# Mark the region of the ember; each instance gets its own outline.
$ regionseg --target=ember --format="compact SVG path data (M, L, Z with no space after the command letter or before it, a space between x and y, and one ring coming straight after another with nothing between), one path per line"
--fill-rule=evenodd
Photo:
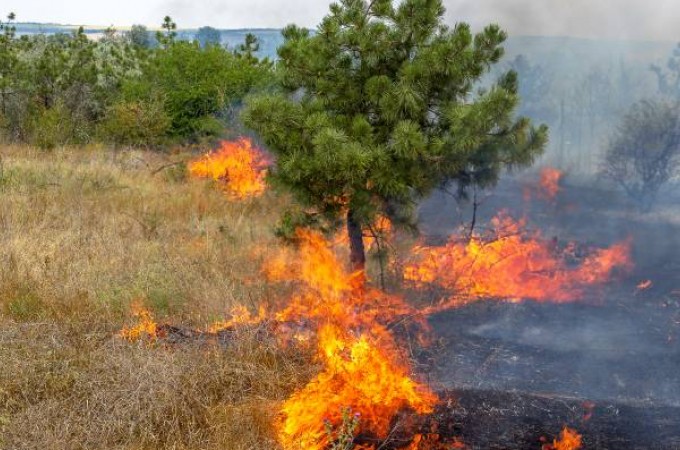
M251 141L247 138L242 138L236 141L223 141L219 149L194 161L189 164L189 171L192 176L203 178L211 178L221 183L222 188L227 195L236 199L242 199L262 195L266 188L265 180L268 167L270 163L268 159L262 151L253 146Z

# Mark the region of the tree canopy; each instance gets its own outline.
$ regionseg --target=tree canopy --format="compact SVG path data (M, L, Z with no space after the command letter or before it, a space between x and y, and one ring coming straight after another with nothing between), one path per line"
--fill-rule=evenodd
M365 261L361 227L372 222L378 213L403 219L411 218L415 202L439 186L456 181L461 191L472 185L488 186L496 182L503 168L530 164L543 149L547 139L547 127L533 127L528 118L514 118L519 99L516 73L509 71L486 89L478 88L490 67L501 59L506 34L495 24L474 35L467 24L458 23L452 29L444 24L444 9L441 0L404 0L395 6L391 0L343 0L331 5L329 13L314 32L292 25L283 30L284 44L278 49L278 91L251 98L243 115L244 122L259 134L276 156L278 163L272 178L290 189L301 202L330 217L346 214L353 266L361 270Z
M624 117L618 129L612 138L606 151L602 166L602 174L619 185L643 212L650 211L661 188L673 178L677 176L680 168L680 109L677 105L664 102L647 100L635 104Z

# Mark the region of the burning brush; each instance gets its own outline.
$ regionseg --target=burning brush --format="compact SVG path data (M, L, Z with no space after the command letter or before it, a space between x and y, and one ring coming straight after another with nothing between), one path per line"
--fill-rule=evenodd
M296 287L293 297L285 299L280 308L252 314L244 307L236 308L230 320L216 324L202 334L213 334L267 322L279 340L312 345L322 369L308 384L294 393L282 404L276 426L280 445L287 450L322 450L333 448L373 450L384 447L384 441L390 439L396 418L407 410L415 415L431 414L439 399L427 386L416 379L402 338L394 333L397 324L409 323L425 343L428 330L426 315L487 298L527 299L539 301L569 302L582 298L586 288L609 280L615 269L629 267L629 244L624 242L602 250L595 249L577 257L571 246L561 250L538 233L526 231L524 221L515 221L505 213L494 219L492 232L465 240L453 238L444 247L421 247L415 250L415 259L405 268L405 278L420 288L435 283L452 293L450 298L433 307L417 310L400 297L388 294L367 284L364 273L349 273L338 259L330 243L319 233L307 230L297 230L298 249L285 248L265 266L264 272L271 281L292 284ZM460 441L438 436L412 433L409 442L391 448L423 449L466 448ZM132 340L143 335L156 336L157 327L147 312L139 311L140 325L120 332L123 337ZM558 450L580 448L580 435L566 428L559 439L543 448Z
M236 199L243 199L262 195L266 189L266 176L270 161L264 152L253 146L250 139L244 137L234 141L222 141L219 149L205 155L189 164L189 171L192 176L203 178L210 178L220 183L223 190L229 197Z

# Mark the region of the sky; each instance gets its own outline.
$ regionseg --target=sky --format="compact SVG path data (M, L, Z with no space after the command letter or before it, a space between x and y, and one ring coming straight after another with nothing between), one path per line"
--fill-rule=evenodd
M680 1L676 0L444 0L447 11L446 21L451 24L461 21L470 22L476 30L489 22L498 23L512 35L537 35L624 39L680 41L680 29L677 25L680 17ZM73 0L3 0L0 5L6 12L14 11L20 21L113 26L124 27L136 23L152 26L159 25L165 15L170 15L181 28L193 28L208 25L218 28L279 28L291 23L313 28L326 13L330 2L322 0L117 0L113 1Z

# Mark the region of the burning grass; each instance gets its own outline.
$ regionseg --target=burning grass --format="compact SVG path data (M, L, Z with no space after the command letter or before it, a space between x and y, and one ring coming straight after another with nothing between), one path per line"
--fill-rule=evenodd
M226 200L220 191L201 184L184 182L187 154L177 153L168 157L142 152L111 153L92 149L45 154L23 149L4 149L0 188L0 262L0 360L0 448L214 448L245 449L408 448L413 449L466 448L453 434L443 438L436 432L413 432L401 442L384 447L400 414L431 414L439 400L413 369L408 345L414 337L420 346L427 341L426 314L491 297L561 302L578 300L587 289L609 280L616 269L630 265L627 243L581 252L576 246L559 246L506 215L498 216L489 234L453 239L444 247L420 247L403 274L418 289L435 283L452 297L431 309L416 309L402 298L373 288L362 273L348 273L327 239L317 233L298 229L296 247L283 247L273 239L273 227L281 201L259 188L247 195L239 187ZM250 144L239 141L189 167L191 171L242 150L252 155ZM581 437L568 430L548 448L576 449ZM391 224L381 220L369 233L392 234ZM211 176L228 184L238 178L232 175ZM190 336L218 337L193 341ZM179 322L185 329L165 325Z
M0 449L46 448L193 449L269 449L275 446L272 405L284 399L311 377L316 368L304 350L274 346L246 329L233 335L228 348L214 349L192 346L131 344L115 336L117 330L135 325L128 316L135 299L158 322L174 321L205 328L239 304L257 309L252 300L272 297L271 286L259 277L259 266L274 241L272 231L282 199L263 196L245 204L226 201L223 194L209 186L185 182L184 163L191 155L180 152L165 156L151 152L90 149L62 149L49 154L24 147L2 148L0 178L0 424ZM264 250L254 255L255 245Z
M245 138L234 141L222 141L219 149L205 155L189 164L189 171L192 176L203 178L211 178L219 183L222 190L230 197L234 199L242 199L261 196L266 191L266 179L267 167L271 164L264 153L253 145L250 139Z

